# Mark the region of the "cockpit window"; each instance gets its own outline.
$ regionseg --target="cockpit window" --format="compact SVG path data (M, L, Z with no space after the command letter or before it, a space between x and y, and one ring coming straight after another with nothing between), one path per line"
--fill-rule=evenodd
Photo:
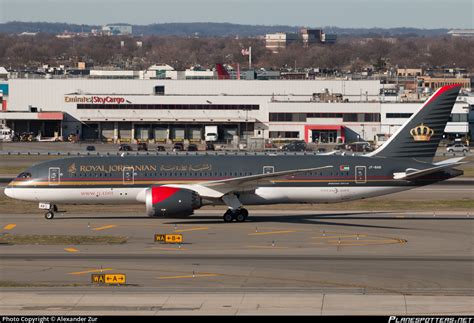
M22 179L27 179L33 177L30 175L32 174L27 172L23 172L21 173L16 177Z

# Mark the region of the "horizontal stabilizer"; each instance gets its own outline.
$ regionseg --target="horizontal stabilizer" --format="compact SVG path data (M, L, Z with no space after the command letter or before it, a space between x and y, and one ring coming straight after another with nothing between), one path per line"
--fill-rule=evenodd
M453 162L455 163L446 163L425 169L420 170L412 168L408 168L405 172L394 173L394 174L393 178L397 180L410 180L426 175L430 174L435 173L442 170L447 169L461 165L464 163L457 162Z
M463 164L459 162L465 158L466 157L455 157L457 158L452 158L435 163L433 164L438 166L440 165L442 165L449 164L458 163Z

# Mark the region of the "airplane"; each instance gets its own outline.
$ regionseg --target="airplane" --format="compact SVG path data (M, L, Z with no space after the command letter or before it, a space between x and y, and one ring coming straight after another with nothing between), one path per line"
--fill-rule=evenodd
M463 163L459 157L434 163L433 159L461 87L460 85L449 85L438 89L385 143L374 151L364 155L321 155L305 153L176 153L165 153L154 156L80 156L42 162L31 167L17 176L5 189L5 194L11 198L39 203L39 209L45 209L45 219L53 219L58 204L144 204L148 215L152 217L182 217L192 215L196 209L206 205L224 205L228 207L223 216L225 222L243 222L247 220L249 213L245 206L285 203L332 203L362 199L399 192L438 182L462 175L464 171L453 168Z

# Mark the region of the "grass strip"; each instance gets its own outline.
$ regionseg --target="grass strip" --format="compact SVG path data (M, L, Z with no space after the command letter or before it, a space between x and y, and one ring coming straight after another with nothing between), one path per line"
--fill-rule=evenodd
M26 282L8 281L4 281L0 280L0 288L16 288L25 287L23 288L32 287L77 287L90 286L90 284L80 283L63 284L47 283L36 283Z
M84 236L80 235L76 236L72 235L25 235L9 234L0 235L0 243L15 245L99 245L122 244L126 243L128 238L121 236Z

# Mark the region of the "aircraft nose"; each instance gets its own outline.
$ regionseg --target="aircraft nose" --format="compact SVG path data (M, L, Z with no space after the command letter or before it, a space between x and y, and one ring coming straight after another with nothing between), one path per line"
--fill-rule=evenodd
M4 190L4 194L8 197L13 198L17 198L15 192L16 192L13 184L15 181L15 179L14 179L6 186Z
M4 189L4 193L7 197L14 198L15 198L14 193L14 189L12 187L8 186Z

